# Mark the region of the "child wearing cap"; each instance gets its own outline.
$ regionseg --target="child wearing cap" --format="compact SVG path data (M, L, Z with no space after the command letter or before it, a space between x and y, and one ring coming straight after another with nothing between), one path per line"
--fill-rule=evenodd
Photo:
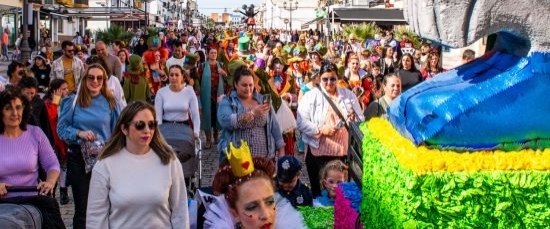
M312 206L313 202L312 194L309 188L299 180L301 174L301 170L302 166L299 160L292 156L286 156L280 158L277 162L277 179L278 193L284 197L289 200L294 207L301 206Z

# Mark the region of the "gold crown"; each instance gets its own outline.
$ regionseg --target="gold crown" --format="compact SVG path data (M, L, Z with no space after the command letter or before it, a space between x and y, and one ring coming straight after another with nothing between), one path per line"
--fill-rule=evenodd
M248 145L244 140L241 140L241 148L235 148L231 142L230 145L230 151L225 153L230 163L233 175L237 177L243 177L250 174L254 171L254 166Z

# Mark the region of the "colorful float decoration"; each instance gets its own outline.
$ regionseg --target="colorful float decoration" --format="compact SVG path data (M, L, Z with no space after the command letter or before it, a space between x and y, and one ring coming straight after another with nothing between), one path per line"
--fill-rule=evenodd
M362 224L372 228L550 228L550 203L547 198L550 187L550 115L550 106L545 97L550 88L550 31L542 25L540 21L550 21L550 5L535 1L490 0L484 1L440 1L436 4L425 4L420 1L406 0L405 17L418 35L454 47L464 47L487 35L497 33L497 39L493 50L478 59L426 81L407 91L391 103L388 110L389 120L375 118L360 125L360 133L353 133L362 137L361 147L351 147L363 152L350 155L352 166L362 164L358 182L362 186L361 219ZM358 156L363 160L359 163L355 160ZM337 207L335 214L339 215Z

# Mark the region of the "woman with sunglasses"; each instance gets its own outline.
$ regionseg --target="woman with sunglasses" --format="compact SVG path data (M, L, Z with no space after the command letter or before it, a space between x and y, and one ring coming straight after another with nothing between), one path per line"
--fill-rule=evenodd
M154 107L142 101L135 101L129 105L122 111L112 135L99 156L99 160L94 167L91 180L86 223L87 228L189 228L187 193L182 166L176 159L176 155L170 146L163 140L157 124L155 111Z
M119 112L116 105L116 101L107 86L107 74L105 69L99 64L92 64L87 67L79 89L76 95L71 95L63 99L61 103L57 132L60 138L69 144L69 151L67 165L67 178L71 186L74 199L75 211L73 219L73 226L75 229L80 228L85 228L87 202L91 173L86 172L86 164L84 160L80 144L86 142L92 142L100 144L104 143L112 135Z
M336 65L328 62L324 62L320 71L320 86L305 94L301 100L298 109L297 125L302 135L303 140L306 144L306 164L310 180L315 181L319 180L319 171L327 162L337 159L344 159L347 154L348 140L348 131L345 126L354 122L363 121L364 119L360 105L355 94L346 88L338 87L336 82L338 77ZM312 193L315 197L320 195L320 184L316 182L312 182ZM334 110L330 103L333 103L338 110ZM338 112L345 119L343 121Z

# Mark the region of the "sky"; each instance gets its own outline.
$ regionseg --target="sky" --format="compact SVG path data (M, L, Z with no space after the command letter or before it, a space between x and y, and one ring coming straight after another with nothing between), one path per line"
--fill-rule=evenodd
M215 12L222 13L224 12L224 8L227 8L227 12L231 13L234 8L238 8L241 9L243 4L249 5L250 4L254 4L256 7L262 5L260 4L264 2L263 0L197 0L197 4L200 12L204 14L209 16L211 12L212 13Z

